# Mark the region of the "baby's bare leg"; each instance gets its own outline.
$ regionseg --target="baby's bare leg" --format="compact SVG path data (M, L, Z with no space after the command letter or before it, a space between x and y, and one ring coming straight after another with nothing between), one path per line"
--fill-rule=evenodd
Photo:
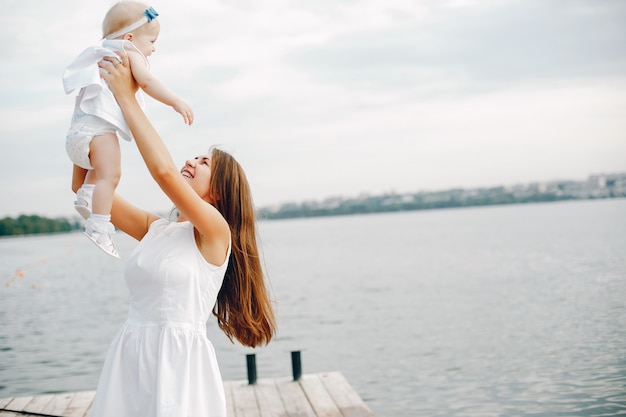
M96 171L93 169L87 171L87 174L85 178L84 184L88 184L95 185L97 181Z
M102 135L94 137L90 144L90 162L94 169L97 180L95 184L92 201L93 205L92 214L109 215L111 210L114 194L121 175L121 154L118 139L115 133L106 133Z
M80 187L85 183L86 175L87 177L88 170L76 165L73 165L72 186L72 190L73 192L77 192Z

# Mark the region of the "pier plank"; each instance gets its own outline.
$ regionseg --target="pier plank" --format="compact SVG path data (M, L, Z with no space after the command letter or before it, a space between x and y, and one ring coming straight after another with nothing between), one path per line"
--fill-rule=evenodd
M288 413L281 398L275 379L259 379L255 387L255 391L257 399L257 403L262 417L283 417L288 415Z
M53 399L54 395L50 394L39 396L34 396L32 400L24 407L23 411L25 412L42 414L42 412L46 405Z
M91 414L94 402L93 400L87 409L84 414L84 417L89 417Z
M6 407L6 405L7 405L12 401L14 397L10 397L6 398L0 399L0 409L2 409Z
M230 417L236 417L235 412L233 398L233 394L232 383L230 382L224 382L225 397L226 401L226 406L227 416Z
M322 373L319 376L328 391L339 408L344 417L373 417L374 415L350 385L342 374L338 372Z
M26 405L31 401L32 401L34 397L32 396L27 396L23 397L14 397L12 401L7 405L4 408L8 410L13 411L19 412L23 410Z
M234 398L234 403L235 417L260 417L260 413L257 404L254 385L249 385L244 381L233 382L232 388L236 394Z
M288 411L287 415L290 417L316 417L313 409L306 396L302 390L299 383L293 381L289 378L280 378L276 380L277 386L285 407Z
M86 411L92 403L95 396L95 391L83 391L81 392L77 392L70 402L67 407L62 414L62 417L84 417Z
M318 375L303 375L299 382L303 390L314 410L317 417L342 417L341 412L330 394L327 390L324 384Z
M42 411L42 414L45 414L55 416L61 416L73 398L77 393L62 393L54 396L52 400L46 405Z

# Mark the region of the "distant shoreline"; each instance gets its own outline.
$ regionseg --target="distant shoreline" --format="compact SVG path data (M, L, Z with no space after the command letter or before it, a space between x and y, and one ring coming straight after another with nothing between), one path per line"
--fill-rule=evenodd
M393 212L504 205L542 203L575 200L590 200L626 198L626 173L593 175L584 181L566 180L484 188L464 189L460 188L441 191L409 193L388 193L381 195L362 195L354 198L340 197L328 198L322 201L307 201L299 203L287 203L275 206L258 208L257 213L259 220L274 220ZM79 230L82 224L75 218L58 218L52 219L34 215L21 215L16 218L6 217L0 220L0 237L19 236L42 234L63 233Z
M60 233L64 233L78 230L81 226L78 221L65 218L49 218L37 215L21 215L15 218L7 217L0 219L0 237L32 235Z
M299 203L288 203L276 206L258 209L259 218L265 220L275 220L308 217L333 216L359 214L469 207L563 201L570 200L585 200L619 198L626 197L626 172L618 174L592 175L585 181L557 181L485 188L465 189L454 189L442 191L397 194L391 193L375 196L365 195L353 198L336 197L327 199L321 202L311 201Z
M307 208L288 210L269 213L261 211L259 215L259 220L263 221L286 220L290 219L354 215L414 211L421 211L443 209L468 208L479 207L524 204L549 203L556 202L606 200L626 198L623 195L618 197L588 198L567 198L515 200L504 202L487 202L481 203L461 202L457 202L449 204L435 204L412 208L394 207L373 208L366 206L362 207L354 206L349 206L332 210L323 211L319 210L311 210Z

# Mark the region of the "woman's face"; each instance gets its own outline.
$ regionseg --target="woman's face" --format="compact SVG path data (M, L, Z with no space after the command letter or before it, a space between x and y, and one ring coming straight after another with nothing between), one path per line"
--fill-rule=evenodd
M200 197L209 202L209 190L211 174L211 155L206 154L187 160L184 166L180 171L182 175L196 192L197 192Z

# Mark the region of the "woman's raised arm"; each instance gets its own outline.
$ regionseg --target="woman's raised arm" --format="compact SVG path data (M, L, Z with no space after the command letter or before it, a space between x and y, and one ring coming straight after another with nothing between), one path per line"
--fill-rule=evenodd
M230 232L228 224L216 208L200 197L196 192L186 181L174 163L169 152L161 138L137 102L135 95L138 87L130 72L128 57L124 54L120 54L121 62L113 58L107 58L98 65L105 70L101 72L102 78L106 80L118 103L131 130L140 153L150 173L157 183L185 218L192 222L201 235L201 239L207 243L217 239L221 242L228 242Z

